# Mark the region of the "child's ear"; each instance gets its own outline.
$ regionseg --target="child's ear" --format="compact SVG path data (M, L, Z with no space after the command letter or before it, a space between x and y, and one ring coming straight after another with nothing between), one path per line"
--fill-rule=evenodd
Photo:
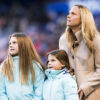
M66 65L62 64L62 68L66 67L64 66Z

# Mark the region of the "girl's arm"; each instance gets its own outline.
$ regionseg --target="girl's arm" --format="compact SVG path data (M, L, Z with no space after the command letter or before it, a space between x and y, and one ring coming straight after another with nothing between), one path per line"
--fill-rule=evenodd
M6 91L5 82L5 78L3 74L2 76L0 72L0 100L8 100L7 94Z
M64 96L64 100L79 100L79 97L77 91L77 85L75 79L72 78L72 76L70 76L64 79L64 84L63 82L64 86L63 84Z
M45 76L41 66L38 62L37 64L34 64L35 77L34 84L34 88L33 86L34 92L34 96L32 100L42 100L42 91L43 87L44 79ZM38 67L37 65L38 63Z

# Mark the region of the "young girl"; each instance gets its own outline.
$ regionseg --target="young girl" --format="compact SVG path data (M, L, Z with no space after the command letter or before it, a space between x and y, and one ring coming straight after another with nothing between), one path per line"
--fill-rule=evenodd
M43 90L43 100L79 100L77 92L77 86L76 82L74 78L71 74L72 74L72 70L69 65L69 62L68 57L65 51L63 50L55 50L57 51L53 51L48 54L48 58L47 65L48 68L45 73L46 73L47 78L44 83Z
M15 33L11 35L9 41L9 49L7 58L4 61L1 65L0 68L0 100L42 100L42 88L44 80L43 64L42 63L38 55L32 42L30 38L24 34L19 33Z

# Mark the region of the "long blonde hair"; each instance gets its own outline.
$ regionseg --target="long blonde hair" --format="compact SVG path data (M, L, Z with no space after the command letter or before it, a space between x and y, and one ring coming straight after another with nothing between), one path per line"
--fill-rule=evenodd
M16 37L18 43L19 53L18 51L19 61L19 77L21 72L22 74L21 82L24 83L28 83L28 77L30 71L32 78L32 83L34 80L34 71L33 64L33 60L40 63L42 66L44 70L44 68L43 64L39 56L36 51L36 50L32 41L29 37L29 36L26 35L21 33L15 33L11 35L10 38L11 40L11 37ZM14 73L13 69L14 65L13 62L13 58L9 53L8 51L8 55L7 57L3 63L4 63L3 66L2 71L9 81L13 81L14 79ZM37 65L38 67L38 64Z
M93 41L96 33L98 33L94 20L93 16L90 10L86 7L82 5L74 5L77 6L79 8L81 17L81 28L82 36L84 40L86 43L86 44L91 52L92 51L94 50L93 46L94 48L93 44ZM67 38L70 43L71 47L72 47L73 42L74 44L74 39L72 29L68 27L67 27L65 31L66 35Z

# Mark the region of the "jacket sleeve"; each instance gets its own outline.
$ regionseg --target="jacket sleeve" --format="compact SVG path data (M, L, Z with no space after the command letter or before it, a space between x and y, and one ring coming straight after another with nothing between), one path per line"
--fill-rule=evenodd
M95 45L94 48L95 46L94 60L95 64L94 65L94 70L95 70L93 74L92 73L91 77L89 77L88 81L82 84L80 87L83 91L86 97L87 96L90 94L92 93L90 92L92 92L99 86L100 88L100 36L98 37L97 38L95 42L94 41Z
M3 74L2 76L1 69L2 66L0 66L0 100L8 100L7 94L6 91L5 80L5 76Z
M45 76L41 66L38 62L37 64L34 64L35 78L34 85L33 90L34 88L34 95L32 100L42 100L42 94L43 88L44 78Z
M75 79L72 77L66 77L68 78L64 79L64 88L63 86L64 90L64 93L63 91L65 99L63 100L79 100L79 97L77 91L77 85Z

